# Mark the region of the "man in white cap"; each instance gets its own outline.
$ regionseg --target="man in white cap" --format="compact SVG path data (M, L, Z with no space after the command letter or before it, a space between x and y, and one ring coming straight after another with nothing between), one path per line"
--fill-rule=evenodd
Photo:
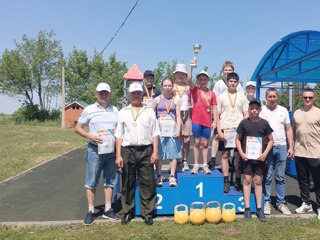
M103 217L112 220L116 220L117 218L111 206L113 193L113 189L117 183L117 168L115 164L115 155L114 148L115 144L114 133L118 118L118 109L109 103L111 95L111 90L109 85L105 83L99 83L96 89L96 103L87 106L82 113L75 127L75 132L81 136L88 139L88 143L86 159L86 177L85 184L88 206L88 212L84 220L84 225L91 225L94 221L96 217L94 213L94 205L96 193L96 189L102 171L103 171L104 183L105 207ZM87 125L89 128L88 132L84 129Z
M192 132L191 109L192 109L191 102L190 87L186 84L187 74L188 76L187 68L185 64L177 64L174 73L175 80L173 90L176 96L175 97L180 103L181 117L182 127L181 125L182 146L183 144L182 150L183 150L182 154L183 166L182 171L190 170L187 162L189 153L190 143Z
M135 205L134 199L135 197L136 179L138 176L138 186L140 194L141 210L141 214L146 224L153 225L153 212L156 205L156 182L154 176L154 165L158 159L158 137L161 133L157 122L155 113L153 109L142 104L143 89L140 84L135 82L130 85L129 89L129 93L131 104L120 110L115 136L116 138L116 163L119 168L122 168L122 181L121 200L122 208L121 213L122 217L121 224L128 224L133 217Z

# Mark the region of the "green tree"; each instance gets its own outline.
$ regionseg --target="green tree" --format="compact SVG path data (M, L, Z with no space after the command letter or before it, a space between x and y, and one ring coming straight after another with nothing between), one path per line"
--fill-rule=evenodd
M0 88L5 94L17 96L23 99L27 105L34 105L34 93L37 94L40 110L46 110L50 108L49 104L47 104L53 96L58 94L60 83L60 67L63 54L59 41L52 39L55 35L53 31L49 32L43 31L39 31L37 38L29 38L24 34L22 37L22 42L14 41L16 48L15 50L10 50L6 49L3 54L1 59L0 74Z
M111 54L107 62L105 62L104 66L104 70L102 73L102 80L110 84L112 92L111 100L113 104L119 107L121 107L122 102L124 99L124 93L123 89L124 85L124 80L123 76L128 70L126 63L121 62L117 61L116 56L115 54ZM93 60L95 70L99 65L99 57L96 53L95 56ZM97 70L93 72L96 74L99 73Z
M105 82L110 85L112 92L111 100L115 105L120 106L123 99L123 76L128 70L125 63L117 61L115 54L111 54L108 61L106 61L96 52L94 52L94 56L90 59L86 51L74 49L69 55L67 61L66 71L67 101L80 100L84 101L90 104L95 101L95 88L98 83Z
M91 78L91 69L92 71L91 62L88 56L86 51L82 50L78 50L75 48L72 49L74 50L70 53L66 62L66 71L65 75L66 89L66 101L70 101L79 100L84 101L88 103L92 103L92 91L95 83Z
M167 76L171 77L174 81L174 76L173 72L174 72L177 61L175 60L174 59L170 65L170 63L166 61L162 61L158 62L157 66L154 70L155 80L154 84L158 87L160 87L162 79Z
M30 81L31 77L31 72L26 62L22 58L17 50L11 50L5 49L0 61L0 87L2 92L9 95L13 95L22 100L28 104L33 105L34 101L33 93L34 85L32 81Z

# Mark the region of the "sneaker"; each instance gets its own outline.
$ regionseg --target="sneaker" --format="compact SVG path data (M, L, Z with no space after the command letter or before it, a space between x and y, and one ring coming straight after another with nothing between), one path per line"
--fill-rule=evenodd
M145 220L144 221L146 225L150 226L154 224L153 217L151 216L146 216Z
M215 161L209 161L209 164L208 162L209 169L214 169L215 167Z
M239 192L242 192L243 190L243 184L242 186L241 182L235 181L234 186L235 190Z
M264 205L264 214L266 215L270 215L271 213L271 206L270 202L265 202Z
M174 176L170 176L169 179L169 186L172 187L173 187L177 186L177 182L175 177Z
M310 205L307 205L304 201L301 206L299 208L295 209L295 212L299 214L308 212L312 212L313 211L311 203Z
M124 214L121 220L121 224L123 225L127 225L133 218L133 215L130 213L126 213L128 214Z
M199 169L199 165L198 164L194 164L193 168L191 172L191 174L198 174Z
M183 166L182 171L188 171L189 169L189 167L187 161L183 161Z
M247 220L251 220L252 219L251 212L250 210L245 210L244 214L244 218Z
M157 181L157 186L159 187L163 187L163 178L160 174L160 176L158 176Z
M263 210L258 210L256 213L257 218L262 222L266 222L266 218L262 211Z
M320 208L318 208L317 211L318 220L320 220Z
M109 210L104 212L102 216L104 218L115 221L116 220L118 220L118 218L114 212L113 209L110 208Z
M286 204L280 204L278 207L278 211L279 211L286 215L291 215L291 212L288 208Z
M204 175L205 174L211 174L211 172L208 167L207 165L203 165L202 167Z
M92 225L95 219L95 215L91 212L88 212L84 220L84 224L87 225Z
M224 182L224 193L228 193L230 190L230 182Z

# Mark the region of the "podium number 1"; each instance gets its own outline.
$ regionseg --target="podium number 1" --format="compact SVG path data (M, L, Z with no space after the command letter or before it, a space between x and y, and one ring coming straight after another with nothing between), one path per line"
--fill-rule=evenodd
M196 189L199 189L199 197L202 198L203 196L203 182L200 182L196 187Z

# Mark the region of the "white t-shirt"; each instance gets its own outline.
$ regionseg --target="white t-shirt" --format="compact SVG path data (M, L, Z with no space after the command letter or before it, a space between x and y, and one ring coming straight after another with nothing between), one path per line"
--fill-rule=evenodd
M277 107L272 111L265 106L262 106L262 111L261 111L259 116L264 119L268 121L270 125L273 130L272 135L273 133L274 142L273 146L282 145L286 145L286 135L285 126L286 124L290 124L290 120L288 110L284 107L277 105Z
M213 91L216 95L217 97L223 93L223 92L227 91L227 86L223 79L221 79L217 81L214 85ZM237 92L242 93L244 93L244 91L240 83L239 83L237 87Z
M221 129L232 128L237 128L240 123L244 118L244 113L248 111L248 105L249 103L246 97L243 93L229 93L226 91L219 96L218 97L218 103L217 108L220 115L220 125ZM235 105L234 108L232 107L231 102L236 104ZM228 95L229 95L230 94L231 103Z

